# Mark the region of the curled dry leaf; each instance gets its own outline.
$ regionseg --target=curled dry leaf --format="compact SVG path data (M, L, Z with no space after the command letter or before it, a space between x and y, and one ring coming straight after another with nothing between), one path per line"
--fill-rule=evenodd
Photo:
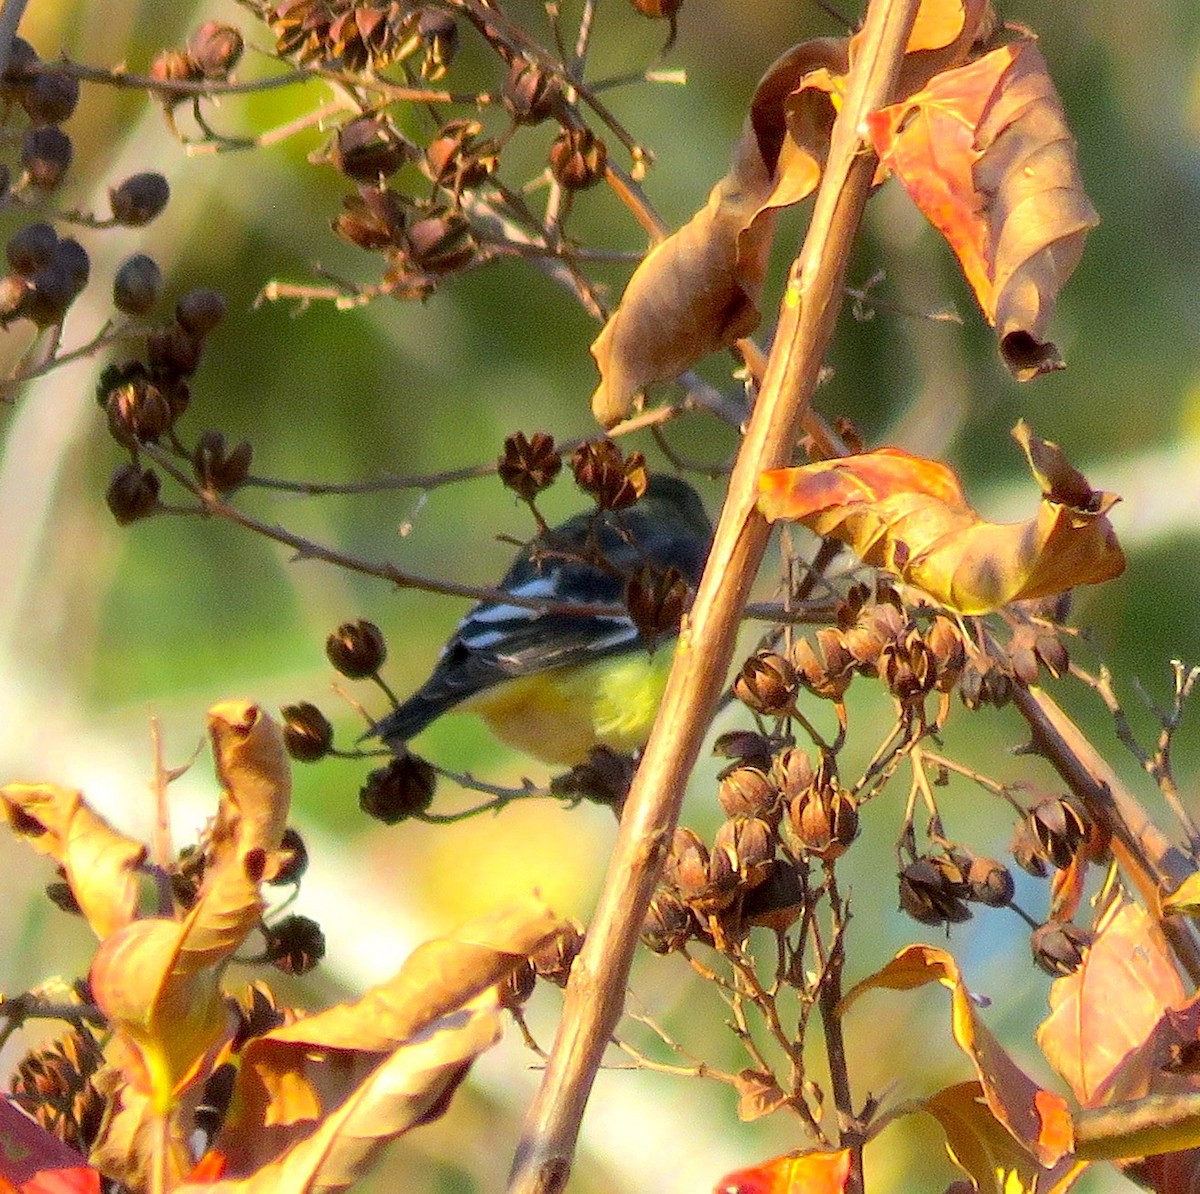
M1121 575L1126 562L1107 514L1118 497L1091 489L1084 478L1067 463L1057 445L1039 439L1021 422L1014 432L1043 491L1037 514L1023 523L1001 524L985 521L968 504L955 474L943 464L889 448L796 468L770 470L760 477L759 508L767 519L797 521L817 533L845 541L865 563L885 569L960 615L983 615L1018 600L1048 596L1082 584L1098 583Z
M924 89L868 117L869 136L883 166L896 174L919 208L950 243L986 317L996 328L1003 359L1021 381L1064 366L1055 346L1043 339L1059 293L1079 262L1087 233L1099 220L1085 192L1066 118L1042 55L1033 40L1021 38L962 66L933 75Z
M850 1151L844 1151L795 1153L774 1158L755 1166L726 1175L717 1184L714 1194L843 1194L850 1173Z
M892 961L853 988L842 1000L843 1013L866 992L878 989L909 990L936 982L950 989L952 998L951 1027L955 1041L973 1064L988 1109L999 1124L1045 1168L1053 1168L1073 1151L1072 1121L1064 1098L1039 1087L1013 1060L976 1015L975 1004L951 955L942 949L916 944L900 951Z
M12 829L27 840L34 849L49 856L62 866L75 898L93 931L102 939L133 921L140 891L137 872L147 853L144 845L116 831L88 805L80 792L51 785L12 784L0 789L0 801Z

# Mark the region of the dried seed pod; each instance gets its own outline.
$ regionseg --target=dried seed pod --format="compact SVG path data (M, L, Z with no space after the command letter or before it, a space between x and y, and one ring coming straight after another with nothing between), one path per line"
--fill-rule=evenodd
M331 155L333 163L338 170L358 182L376 184L398 171L412 156L412 148L398 133L389 121L380 116L366 116L355 119L340 127L334 138Z
M555 114L562 105L562 89L560 81L551 72L523 57L518 57L512 62L502 95L503 102L515 123L531 125L539 123Z
M755 712L769 716L784 716L794 707L799 681L793 665L783 656L775 652L763 651L749 657L744 663L733 685L733 694Z
M265 952L271 963L285 974L300 975L310 972L324 958L326 947L324 934L317 922L305 916L292 914L272 926L264 926L263 931L266 942Z
M765 878L767 865L773 859L775 840L771 827L765 820L755 817L737 816L723 821L714 839L712 858L724 853L728 860L732 871L745 886L754 887ZM710 876L713 874L710 858Z
M966 661L965 647L961 632L955 622L943 615L938 615L925 633L925 641L936 669L936 689L940 692L949 692L958 681Z
M428 145L425 154L426 172L434 182L456 192L479 185L496 169L499 159L498 150L494 141L480 137L484 127L476 120L455 120L446 124Z
M289 826L284 832L277 855L279 864L272 877L265 881L274 886L297 885L308 869L309 857L307 848L301 835L295 828Z
M22 317L24 306L31 287L28 280L18 274L8 274L0 278L0 327L6 326L10 321Z
M165 209L170 197L170 187L164 176L157 172L142 172L131 176L109 191L110 204L113 218L118 224L130 227L144 226L153 220Z
M827 860L833 860L844 854L859 832L859 815L855 798L838 784L834 783L816 787L792 800L788 807L789 826L799 846L805 850Z
M506 486L525 500L531 500L553 482L559 474L562 464L561 453L556 449L554 437L544 432L536 432L529 438L519 431L505 438L504 449L498 461L498 472L501 480Z
M965 887L960 878L958 882L948 868L935 857L924 856L908 864L899 875L899 898L901 910L920 923L930 925L961 923L971 918L971 911L964 901Z
M559 987L565 987L574 961L581 951L586 940L583 926L576 921L570 921L553 940L532 958L537 975Z
M241 441L231 449L227 448L224 437L219 431L207 430L200 435L192 458L193 472L200 485L207 490L222 494L230 492L246 479L252 460L253 449L249 441Z
M155 443L171 427L171 412L168 404L156 386L144 377L134 378L110 391L106 403L106 413L109 430L116 442L126 447L132 447L139 443Z
M115 308L124 314L136 317L146 316L157 304L162 292L163 278L161 270L155 261L146 254L139 253L129 257L119 268L113 280L113 300Z
M421 78L431 81L437 81L443 77L456 56L459 43L459 32L457 23L451 13L435 7L422 9L417 26L417 32L425 51L421 66Z
M664 866L663 880L677 889L685 900L704 890L709 883L709 852L704 843L694 831L682 826L676 828Z
M768 867L763 881L744 894L741 906L742 920L747 925L757 925L784 932L799 916L803 908L804 892L794 865L783 859L775 859Z
M180 328L197 342L202 341L222 320L226 313L226 300L220 292L209 288L193 288L180 297L175 308L175 319Z
M648 479L643 453L633 452L626 458L611 440L602 439L583 443L573 454L571 464L577 485L591 496L602 509L617 510L632 506L645 492Z
M991 907L1006 907L1013 898L1015 887L1012 874L1006 866L997 860L981 856L974 856L970 860L966 873L967 898Z
M152 62L149 73L151 78L161 82L195 82L201 77L200 70L185 53L175 50L167 50L159 53ZM168 89L156 89L158 101L169 111L188 98L184 93Z
M696 923L691 912L677 894L668 887L659 886L653 895L642 927L641 940L654 953L664 955L682 949L695 933Z
M556 181L567 190L576 191L588 188L602 181L606 172L607 154L604 142L585 126L564 128L552 144L549 156L550 170Z
M1035 963L1047 973L1056 977L1071 974L1079 967L1087 950L1093 942L1093 935L1088 931L1070 922L1052 920L1034 929L1031 935L1031 947Z
M853 678L854 658L846 648L841 632L830 626L816 632L815 637L801 639L795 644L790 658L800 682L817 696L825 700L840 701Z
M244 48L244 40L239 30L232 26L218 21L208 21L193 33L187 43L187 57L199 75L208 80L224 80L235 67L241 58Z
M6 254L9 265L15 273L28 277L50 264L59 240L57 233L50 224L40 221L22 226L10 236L6 245Z
M71 303L77 295L74 277L68 269L53 260L49 265L37 271L27 279L27 289L19 311L21 316L30 320L40 328L55 326L62 322Z
M1070 660L1067 648L1057 633L1045 627L1039 627L1036 634L1034 646L1037 657L1053 678L1058 679L1069 671Z
M73 156L72 140L56 124L29 128L22 139L21 164L31 183L39 189L49 191L59 186L71 164Z
M436 774L430 764L416 756L409 754L393 759L386 765L369 773L359 795L359 806L364 813L386 824L396 824L405 819L425 813L432 803L436 785Z
M176 323L167 327L153 330L146 336L146 351L147 361L153 371L159 376L173 379L191 376L198 369L202 353L202 342Z
M625 590L625 604L630 618L646 646L652 650L661 639L671 637L678 633L681 619L691 599L691 588L683 574L673 567L664 569L652 564L646 564L635 571L628 581Z
M355 622L342 623L326 640L326 655L333 667L341 674L351 679L360 679L375 675L387 659L386 641L381 630L372 622L361 619Z
M1064 869L1070 865L1089 833L1090 821L1074 802L1066 797L1049 796L1039 801L1030 811L1027 818L1030 831L1041 852L1057 869Z
M1048 873L1048 859L1031 827L1027 815L1016 823L1010 848L1013 858L1022 869L1036 878L1045 878Z
M634 757L601 744L591 748L587 760L572 767L570 771L555 777L552 782L552 789L556 795L573 799L585 799L610 807L619 815L624 805L636 768L636 761Z
M797 747L787 747L774 757L771 769L771 778L786 800L790 801L808 792L816 781L816 774L808 753Z
M39 72L34 74L19 91L18 98L30 119L36 125L57 125L68 119L76 109L80 94L80 84L78 79L64 73Z
M974 711L984 705L1003 706L1011 700L1012 678L991 660L975 658L968 661L962 672L959 683L960 697L965 707Z
M758 817L770 823L778 824L781 813L779 790L763 770L757 767L739 763L723 772L718 784L718 801L727 817L743 816Z
M301 702L297 704L285 706L281 709L285 747L292 758L301 762L315 762L326 756L332 747L333 739L333 726L318 707L308 702Z
M460 212L442 211L417 220L407 229L407 251L418 267L433 274L451 273L466 266L475 256L476 246L469 222Z
M1036 633L1031 625L1025 624L1015 630L1007 646L1007 652L1013 674L1023 685L1028 686L1036 684L1039 672L1039 660L1035 649Z
M357 247L370 251L389 248L408 248L405 236L406 219L404 203L397 193L388 188L360 186L358 193L343 197L343 212L331 223L335 234Z
M128 462L115 469L106 492L106 503L118 524L125 525L152 514L159 506L160 481L156 473L150 469L143 470L138 465Z

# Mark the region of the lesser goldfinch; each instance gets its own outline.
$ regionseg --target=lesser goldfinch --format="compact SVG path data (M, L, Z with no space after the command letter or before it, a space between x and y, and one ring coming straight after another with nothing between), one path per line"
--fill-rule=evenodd
M627 615L586 616L540 610L489 600L475 605L459 623L425 684L370 731L398 751L436 718L453 707L479 714L500 740L550 764L576 764L597 744L625 752L645 745L670 667L670 650L649 651ZM524 546L497 587L511 594L559 604L609 605L621 603L630 574L645 565L676 570L694 587L700 580L713 529L697 492L686 482L674 476L653 474L641 499L623 511L580 513Z

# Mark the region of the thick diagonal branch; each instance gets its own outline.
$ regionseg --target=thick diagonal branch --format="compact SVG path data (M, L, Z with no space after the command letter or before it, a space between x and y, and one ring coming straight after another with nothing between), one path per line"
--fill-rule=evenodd
M588 1094L623 1007L624 993L641 924L673 832L685 788L731 663L740 616L765 547L769 529L755 508L758 475L765 469L787 463L813 393L840 306L846 264L871 182L875 160L864 148L859 130L865 115L890 101L918 0L871 0L864 26L861 49L848 79L844 102L833 130L828 160L803 248L792 268L763 385L736 463L710 556L689 621L683 628L660 712L628 799L607 876L583 951L573 967L559 1032L514 1161L509 1194L552 1194L564 1188Z

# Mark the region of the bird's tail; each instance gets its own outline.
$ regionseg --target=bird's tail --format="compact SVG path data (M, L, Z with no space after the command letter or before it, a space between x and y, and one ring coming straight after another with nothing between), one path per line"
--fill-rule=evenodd
M445 711L448 706L444 700L433 699L418 691L396 709L379 720L363 737L378 737L394 750L402 747Z

